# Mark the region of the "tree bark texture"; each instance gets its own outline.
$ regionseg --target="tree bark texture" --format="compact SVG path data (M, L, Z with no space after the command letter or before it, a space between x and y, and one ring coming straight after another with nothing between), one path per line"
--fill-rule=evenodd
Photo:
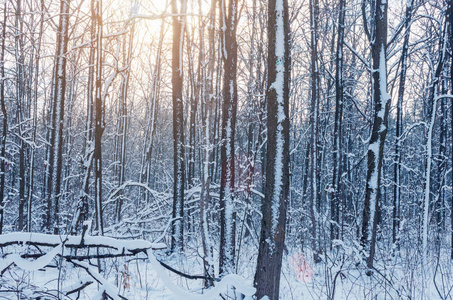
M268 131L266 177L265 186L265 197L262 204L262 217L257 267L254 282L257 289L256 298L260 299L266 295L271 300L279 299L280 278L285 237L286 213L289 190L289 100L290 74L290 34L288 10L288 2L284 0L270 0L268 4L268 69L267 108L268 115L267 124Z
M387 37L387 14L388 4L386 0L377 0L372 8L372 26L371 36L372 68L373 97L374 113L371 137L368 148L367 157L367 169L365 203L364 201L361 245L365 254L368 268L372 270L375 251L376 241L377 219L379 208L380 191L381 189L382 165L384 145L388 127L388 117L391 97L387 92L387 76L386 59Z

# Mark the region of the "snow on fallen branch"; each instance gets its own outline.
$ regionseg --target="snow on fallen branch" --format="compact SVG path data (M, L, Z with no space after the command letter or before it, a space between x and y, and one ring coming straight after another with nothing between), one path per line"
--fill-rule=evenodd
M36 233L8 233L10 234L0 235L0 247L3 247L16 244L56 247L64 242L64 247L73 248L98 247L103 248L101 247L112 249L117 251L117 253L129 253L134 254L138 252L142 252L146 249L150 248L155 249L165 249L166 245L162 243L154 243L144 240L120 240L108 237L100 236L91 236L87 235L83 236L64 236Z
M217 296L221 293L226 291L229 285L234 286L236 290L240 293L244 294L245 296L250 297L254 295L256 291L256 289L250 286L243 284L244 280L242 277L234 274L230 274L222 278L214 287L207 291L203 294L194 294L186 291L180 287L175 284L170 278L154 255L151 249L148 249L147 254L148 254L148 258L154 270L159 274L160 278L166 286L174 295L186 300L201 300L212 299Z
M102 299L102 294L106 293L110 297L115 300L124 299L128 299L116 293L117 288L112 284L105 279L91 266L88 263L84 262L70 260L71 263L86 270L87 273L100 284L100 288L98 293L99 299Z
M22 258L17 254L13 254L9 255L0 262L0 272L6 269L13 264L17 265L20 268L27 271L35 271L39 269L43 268L50 263L57 254L61 253L62 249L62 244L60 244L46 254L33 261L30 261Z
M193 294L174 284L165 270L164 267L177 274L186 277L195 279L202 278L202 276L190 276L177 271L157 260L152 251L166 248L165 244L159 243L154 243L144 240L120 240L112 238L100 236L64 236L35 233L9 233L11 234L0 235L0 247L4 247L12 245L28 245L54 247L50 251L45 254L9 254L0 261L0 270L2 275L6 269L15 264L18 267L27 271L35 271L43 268L48 265L56 256L60 256L75 265L85 270L94 280L100 284L99 297L104 293L113 299L126 299L115 292L116 287L105 279L92 267L87 263L79 260L92 258L91 256L81 255L77 256L64 254L64 248L85 248L94 247L111 249L116 250L116 254L103 256L98 257L101 258L136 255L141 252L146 253L153 268L165 285L174 295L187 300L194 300L211 299L226 291L229 287L233 287L240 293L248 297L254 296L256 290L253 287L243 284L244 280L242 277L234 274L227 275L217 282L215 286L203 294ZM70 293L78 292L93 282L88 281L84 283L82 281L77 287L73 287L68 289ZM39 257L31 261L23 258L28 258L35 257Z

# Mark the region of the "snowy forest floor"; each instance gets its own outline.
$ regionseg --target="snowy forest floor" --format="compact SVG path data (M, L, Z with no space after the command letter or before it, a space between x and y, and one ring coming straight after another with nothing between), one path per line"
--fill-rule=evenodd
M431 255L424 267L417 247L401 249L395 256L385 249L378 252L376 266L372 276L365 275L366 270L361 262L359 253L353 247L340 243L338 247L322 256L322 263L314 264L307 253L307 261L298 251L290 250L284 254L281 284L281 299L453 299L453 267L447 249L437 250L438 255ZM101 299L100 287L84 269L65 261L57 256L44 268L32 271L34 262L24 269L14 266L7 269L0 278L0 299L77 299ZM102 259L100 275L108 282L109 288L122 297L129 299L157 299L172 300L181 299L181 295L174 295L174 289L162 273L169 274L171 281L184 290L193 294L204 293L202 280L192 280L183 278L162 268L156 272L156 268L142 252L134 256ZM160 249L153 252L158 259L187 274L196 275L202 274L201 248L188 244L183 255L177 256L168 256ZM244 245L236 272L246 279L241 284L252 286L256 259L256 246ZM36 253L37 247L24 245L2 247L2 261L9 255L31 253ZM79 283L94 282L77 293L66 295L67 291L75 289ZM232 290L223 289L223 299L234 299ZM192 299L222 299L222 297L215 297L206 295ZM98 260L91 260L92 265L96 264ZM188 293L184 300L191 300ZM92 266L92 270L98 269Z

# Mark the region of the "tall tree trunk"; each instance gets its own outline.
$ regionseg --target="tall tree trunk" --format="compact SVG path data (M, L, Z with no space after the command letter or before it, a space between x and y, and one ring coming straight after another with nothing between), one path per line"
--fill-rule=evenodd
M211 0L211 11L209 15L208 32L209 43L206 55L204 42L205 34L205 25L200 24L200 57L199 61L201 69L201 100L203 105L202 114L202 119L203 137L204 141L203 148L202 177L200 199L200 224L203 252L203 256L204 272L205 276L210 277L214 276L214 262L212 250L212 243L210 237L208 211L210 199L210 186L211 180L209 167L211 160L211 117L214 98L212 94L213 87L212 82L212 77L214 73L215 54L214 33L217 0ZM211 281L205 280L204 284L207 288L212 285ZM201 14L202 2L199 0L200 16ZM200 23L203 21L200 17Z
M157 120L159 101L159 91L161 76L161 59L165 28L165 23L166 22L162 21L159 39L158 50L157 49L155 68L153 74L152 81L151 100L148 106L148 123L144 145L145 143L142 165L141 176L140 181L152 186L151 177L151 162L154 144L155 133L156 131ZM146 193L144 198L147 203L148 201L148 193Z
M331 240L340 238L340 199L339 197L340 193L341 167L342 165L341 160L342 156L341 145L342 125L344 93L343 82L343 50L345 19L345 0L340 0L339 10L338 27L337 48L335 62L336 60L335 88L336 96L334 130L333 153L333 176L332 183L331 206L331 219L330 236Z
M267 129L268 133L265 196L262 206L262 215L261 230L257 266L254 282L257 289L256 296L258 300L266 296L271 300L279 300L279 288L285 236L286 216L287 203L289 194L289 98L290 74L291 59L290 54L290 32L287 0L270 0L268 4L268 16L269 20L268 33L268 77L267 100L268 108Z
M60 9L59 24L57 34L57 45L54 72L54 78L52 96L53 103L51 137L50 144L51 146L48 188L47 224L47 231L50 231L52 226L54 226L53 232L58 234L60 225L59 214L59 206L61 187L62 160L63 142L64 110L66 87L66 57L68 41L69 13L70 4L68 0L62 0L60 3Z
M95 30L96 34L96 48L95 77L95 119L94 142L94 150L93 154L94 164L95 186L95 215L96 213L95 229L99 235L103 235L102 194L102 136L105 127L104 110L104 106L102 94L102 47L103 31L102 8L102 0L91 0L95 3L93 7L95 12L96 28Z
M118 186L120 186L124 183L125 179L126 163L126 154L128 122L127 102L129 85L131 68L133 45L134 36L135 30L135 21L132 21L130 30L129 43L123 43L125 55L126 55L125 60L126 69L123 74L121 80L120 90L121 108L121 117L120 121L121 123L119 137L121 138L119 150L119 163ZM118 196L116 214L116 221L119 223L121 220L121 215L123 204L124 196L121 190Z
M235 247L235 219L234 198L235 176L235 134L237 107L237 44L236 37L238 4L236 0L230 0L226 8L225 0L221 0L221 21L223 25L222 42L222 56L224 67L223 92L222 121L222 141L220 150L221 154L220 204L221 220L219 270L220 274L234 273Z
M94 106L93 95L93 88L95 68L94 66L95 62L96 48L95 49L96 29L96 24L95 1L91 1L91 13L90 36L91 40L90 44L88 61L89 63L88 71L87 92L85 132L86 130L85 138L84 157L82 165L83 176L77 212L72 229L73 233L76 233L81 226L88 218L89 207L88 203L89 187L89 180L92 169L93 155L94 151L93 130L93 110Z
M377 224L376 219L378 215L381 186L383 152L388 123L388 117L391 97L387 92L387 74L386 59L387 37L387 18L388 2L385 0L376 0L375 5L372 9L373 22L371 38L372 66L374 117L370 142L368 147L367 158L366 192L363 213L362 233L361 242L367 261L367 267L371 270L373 267L373 262L375 253Z
M23 28L24 24L22 12L22 1L18 0L16 3L15 20L15 49L14 47L16 62L16 116L18 123L18 135L17 142L19 146L19 198L18 213L17 230L22 232L24 223L24 213L25 195L26 177L25 173L26 171L25 160L27 144L24 141L25 137L24 135L26 131L25 124L27 118L26 114L25 91L25 63L24 42L23 40L24 32Z
M409 42L410 32L410 26L412 17L413 5L413 0L408 0L406 6L406 12L404 29L404 36L403 47L401 57L401 68L398 96L396 118L396 136L395 151L394 174L393 204L392 219L392 242L398 246L398 232L400 221L400 211L401 189L401 142L403 114L403 103L405 88Z
M450 44L450 50L452 54L453 52L453 0L450 0L448 4L448 11L450 12L449 16L450 34L449 38ZM453 95L453 56L451 57L450 68L450 84L451 92ZM453 258L453 214L451 214L451 254L450 256L452 260ZM451 132L453 132L453 98L451 98L451 128ZM451 165L453 169L453 148L451 151ZM452 191L450 202L452 208L453 206L453 193ZM453 174L451 177L452 182L451 183L453 187Z
M42 38L43 34L44 18L44 0L40 0L40 12L39 29L35 55L35 63L34 78L32 77L34 82L33 91L33 125L32 143L30 155L31 159L29 167L29 184L27 204L27 232L31 232L32 220L32 205L34 186L35 157L36 149L36 145L35 147L37 133L38 119L37 113L38 107L37 108L38 100L38 93L39 73L40 61Z
M7 5L8 1L4 1L4 7L2 27L2 37L0 59L0 102L2 114L2 134L1 138L0 161L0 234L4 233L3 232L4 214L4 202L3 202L5 191L5 183L6 161L6 140L7 136L8 124L7 112L5 102L5 47L6 33L7 11Z
M426 161L424 194L423 207L423 230L422 239L423 263L426 267L428 260L428 237L429 215L429 211L431 195L431 170L433 159L433 136L440 90L440 81L446 57L446 46L447 28L446 23L444 28L440 30L441 34L441 37L439 41L439 56L437 64L432 77L432 82L430 83L429 98L429 105L432 105L428 109L428 120L429 118L426 146Z
M320 205L319 200L320 191L318 191L318 138L318 127L319 123L318 119L319 113L319 74L317 40L319 5L319 0L310 0L309 7L310 11L311 53L311 93L310 116L311 135L310 140L311 149L310 150L311 178L310 212L312 224L312 241L313 253L315 262L320 262L319 254L321 253L318 229L318 217Z
M171 248L172 252L181 252L183 248L184 212L184 185L185 179L184 148L184 129L183 98L183 62L182 58L184 35L184 17L178 16L177 0L172 0L171 4L173 16L173 34L172 57L172 91L173 113L173 130L174 168L173 205L172 216L173 220L172 225L172 239ZM182 5L181 13L185 13L185 1Z

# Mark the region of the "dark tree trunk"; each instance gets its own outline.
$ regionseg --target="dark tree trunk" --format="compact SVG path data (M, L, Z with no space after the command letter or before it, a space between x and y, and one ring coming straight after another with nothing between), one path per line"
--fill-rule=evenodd
M319 0L310 0L309 4L310 14L310 22L311 44L310 48L311 52L311 92L310 115L310 125L311 129L310 144L310 158L311 172L310 177L311 181L310 210L310 214L312 225L312 240L313 254L315 262L319 262L320 260L319 255L321 251L318 229L318 217L320 205L320 194L318 181L319 177L318 172L318 151L319 101L319 77L318 54L318 43L317 39L319 7Z
M18 131L17 142L19 146L19 198L18 213L17 230L22 232L24 224L24 208L25 200L26 174L25 157L26 157L27 145L24 141L25 137L24 135L26 131L24 122L27 118L26 114L25 91L25 59L23 35L23 31L24 23L22 13L22 1L18 0L16 3L15 18L15 23L14 27L15 33L15 43L16 73L16 117L18 121Z
M343 46L344 38L345 0L340 0L339 12L338 33L336 57L335 89L336 93L334 132L333 151L333 176L332 183L331 206L331 219L330 236L331 240L340 238L340 201L339 194L340 196L341 166L342 166L341 159L342 158L341 143L343 108L343 94L344 90L343 85Z
M3 227L4 213L3 202L5 191L5 183L6 161L6 142L8 126L7 117L7 112L5 102L5 68L4 64L5 58L5 41L6 37L7 5L8 1L4 1L4 7L2 29L2 38L0 58L0 102L2 114L2 134L1 138L0 161L0 234L4 233L3 232Z
M222 21L225 26L222 38L222 56L224 67L223 92L222 121L222 141L220 150L221 154L220 210L221 212L220 251L219 264L220 274L226 274L234 272L235 244L235 217L234 200L235 178L235 134L237 107L237 44L236 37L238 4L236 0L230 0L225 8L225 1L221 1L221 17Z
M449 40L450 44L450 50L452 54L453 52L453 0L450 0L448 3L449 18L450 32ZM451 92L453 95L453 56L451 57L450 70L450 84ZM451 214L451 259L453 259L453 214ZM451 132L453 132L453 98L451 98L451 112L450 110L451 116ZM451 151L451 165L453 168L453 148ZM450 202L451 206L449 207L453 207L453 193L452 191ZM453 174L451 177L452 182L451 183L453 187Z
M406 10L404 30L405 35L404 36L403 47L401 57L401 69L398 93L398 97L396 117L396 136L395 151L394 174L393 204L392 219L393 219L392 228L392 242L398 246L398 232L400 221L400 211L401 189L401 138L403 123L402 125L403 118L402 120L403 101L404 97L407 68L407 63L410 32L410 25L412 17L413 5L413 0L408 0Z
M185 180L184 147L184 129L183 98L183 70L182 53L181 53L184 34L184 18L179 16L173 16L173 29L172 62L172 91L173 113L173 130L174 168L173 205L172 216L173 220L172 225L172 237L171 250L175 252L181 252L183 248L184 212L184 184ZM172 14L178 14L178 10L176 0L171 0Z
M95 196L95 212L96 216L95 229L99 235L103 235L102 196L102 137L105 127L104 110L104 106L102 94L102 46L103 32L102 9L102 4L101 0L94 1L95 3L93 7L96 22L96 26L95 30L96 34L95 40L96 46L95 79L95 119L94 142L94 149L93 156L94 162Z
M121 78L120 91L120 97L121 101L120 106L120 130L118 134L119 139L118 143L119 145L118 149L119 163L118 186L121 186L125 182L126 174L125 176L126 168L126 156L128 121L128 113L127 109L128 101L127 102L130 77L134 36L135 28L135 21L132 21L129 38L129 43L123 43L123 51L126 68ZM116 205L116 222L119 223L121 219L124 197L122 191L120 191Z
M91 41L88 62L89 62L87 88L87 102L86 123L85 128L86 132L85 137L85 141L84 158L82 167L83 173L82 185L80 195L77 212L75 223L72 229L75 234L79 228L82 228L82 223L88 220L89 204L88 206L89 184L89 179L91 175L94 149L93 132L93 111L94 107L93 94L93 88L95 68L94 69L96 50L95 46L96 32L96 23L95 2L91 0L91 18L90 35Z
M68 41L69 15L69 11L70 5L69 0L62 0L60 3L60 9L59 24L57 34L57 43L56 56L54 70L54 79L52 95L53 108L52 117L50 161L48 187L47 225L47 231L50 231L52 227L55 234L59 232L60 221L59 218L59 204L61 196L62 157L63 145L64 108L65 101L66 85L66 59Z
M375 251L377 223L377 218L379 211L379 202L381 190L381 179L383 152L388 123L388 117L391 97L387 92L387 76L386 59L387 37L387 14L388 4L386 0L377 0L372 9L373 20L371 36L372 68L374 70L372 74L373 84L373 94L374 116L371 137L369 144L367 155L367 165L366 192L363 212L363 216L361 244L367 261L367 267L372 270Z
M288 2L284 0L270 0L268 6L268 47L269 51L268 58L268 78L267 99L268 109L267 130L268 134L265 197L262 204L262 218L257 267L254 282L257 289L256 296L258 300L267 295L270 300L279 300L279 291L282 260L285 238L286 212L289 190L289 97L290 75L290 34L288 10Z

